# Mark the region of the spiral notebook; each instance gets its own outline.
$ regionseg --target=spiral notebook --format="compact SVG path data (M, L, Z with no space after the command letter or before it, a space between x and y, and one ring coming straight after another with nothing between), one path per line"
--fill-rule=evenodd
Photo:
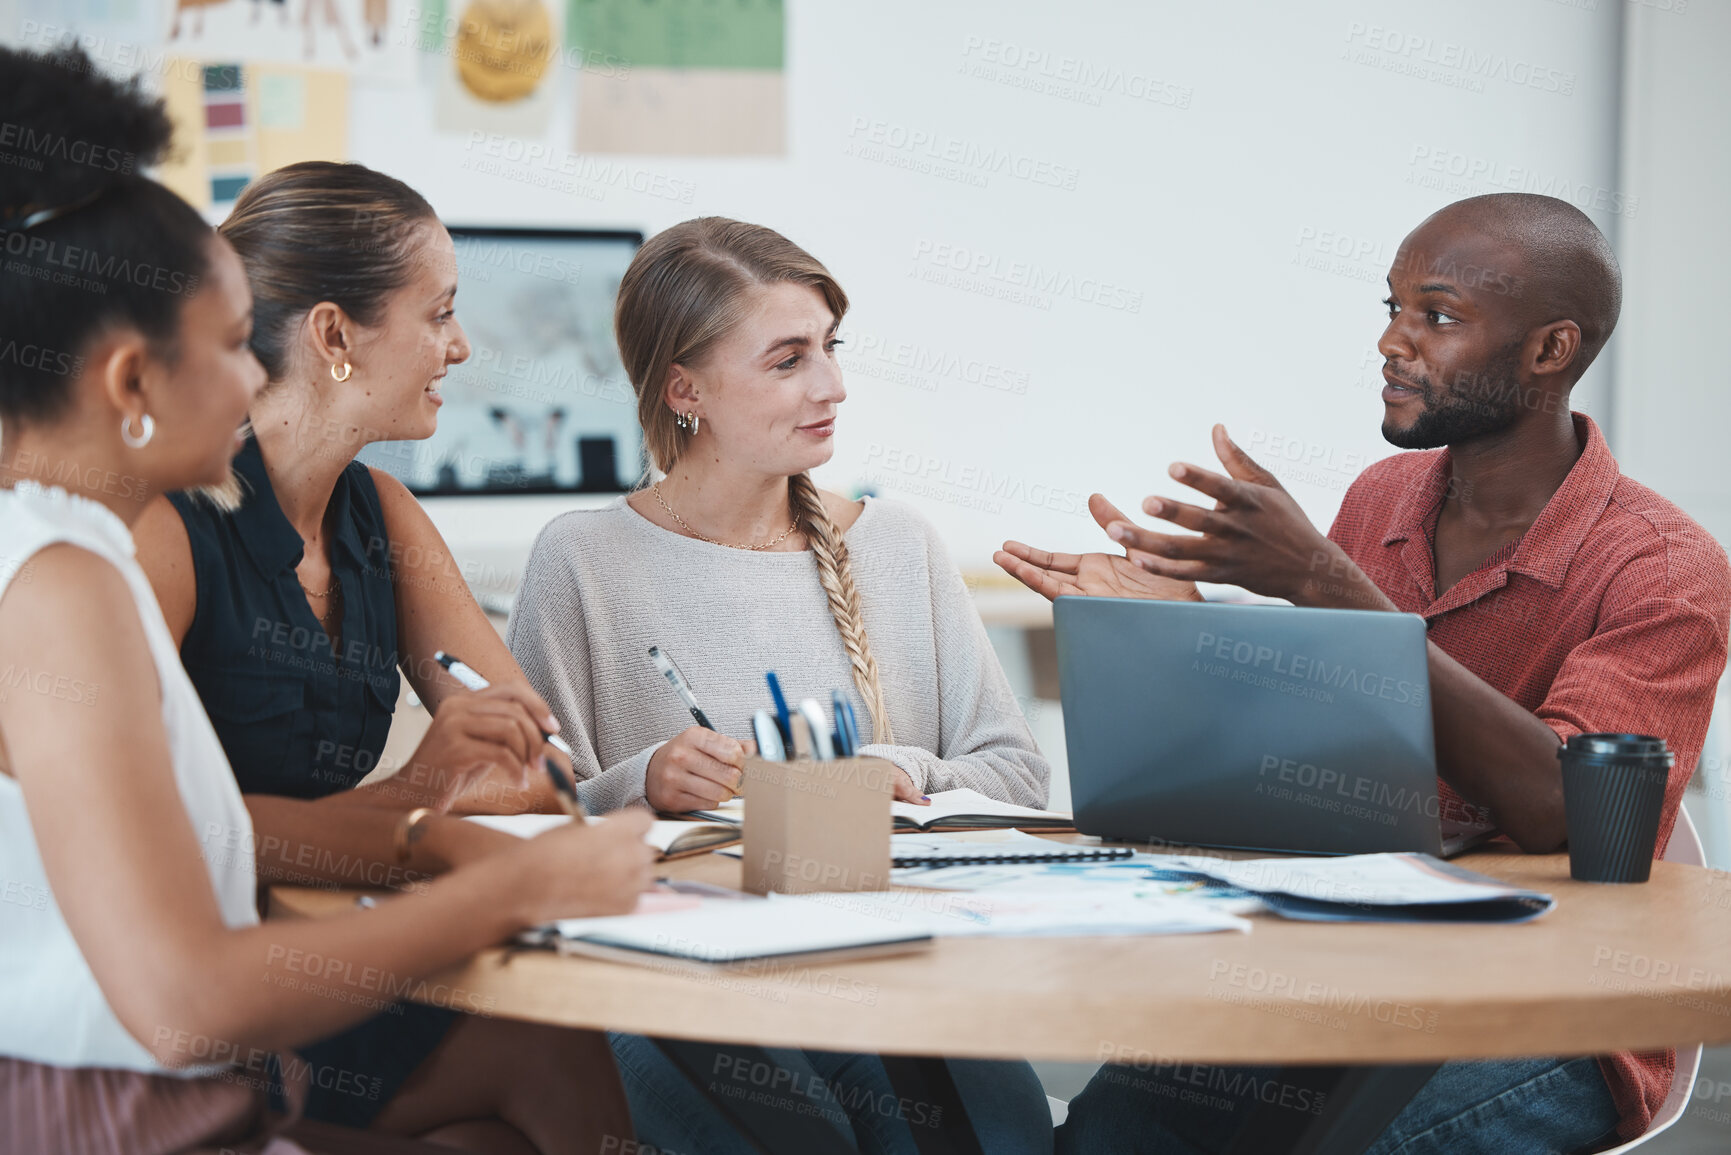
M1060 842L1015 830L992 830L923 834L896 834L891 837L891 864L897 868L1004 863L1105 861L1132 857L1131 848Z
M905 868L1005 863L1108 861L1132 858L1132 849L1060 842L1010 829L922 834L895 834L890 837L892 867ZM731 857L743 857L743 848L731 845L716 852Z

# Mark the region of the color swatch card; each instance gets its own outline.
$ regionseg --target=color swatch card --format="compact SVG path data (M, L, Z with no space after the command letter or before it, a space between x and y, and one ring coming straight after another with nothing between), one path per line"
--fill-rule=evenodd
M348 160L349 79L344 73L314 71L293 66L231 62L201 63L175 57L164 70L162 89L169 115L175 126L175 157L153 175L199 209L223 211L257 175L303 160Z

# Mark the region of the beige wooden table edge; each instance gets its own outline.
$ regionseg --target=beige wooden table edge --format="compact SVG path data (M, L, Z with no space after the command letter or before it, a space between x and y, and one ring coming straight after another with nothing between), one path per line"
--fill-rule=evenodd
M502 1017L629 1033L882 1053L1119 1062L1383 1062L1600 1053L1731 1042L1731 918L1688 923L1669 944L1579 925L1570 910L1659 920L1693 889L1731 895L1731 875L1660 862L1645 887L1595 888L1567 880L1566 858L1479 854L1463 864L1557 893L1558 908L1533 924L1465 927L1294 923L1259 915L1252 934L1055 939L940 939L928 954L833 964L741 966L702 975L528 951L488 950L416 987L416 1000ZM1487 997L1482 984L1453 992L1403 986L1402 967L1422 970L1433 953L1459 950L1463 940L1526 950L1551 943L1574 980L1567 990L1546 990L1542 974L1508 981ZM272 916L312 916L353 909L354 891L275 888ZM1344 983L1307 977L1360 961L1355 950L1402 937L1398 955ZM664 865L672 876L737 877L737 861L707 856ZM1141 999L1136 968L1171 968Z

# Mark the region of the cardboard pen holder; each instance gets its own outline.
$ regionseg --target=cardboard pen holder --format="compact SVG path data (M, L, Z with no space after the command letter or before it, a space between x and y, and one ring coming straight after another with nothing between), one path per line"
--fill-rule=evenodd
M744 888L754 894L883 890L890 884L890 837L893 827L891 804L896 765L879 757L857 757L820 761L802 759L776 763L749 756L744 771L745 824L743 842Z

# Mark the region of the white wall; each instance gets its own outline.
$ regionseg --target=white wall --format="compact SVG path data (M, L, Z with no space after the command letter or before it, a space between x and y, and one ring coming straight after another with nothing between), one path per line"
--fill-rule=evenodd
M1731 3L1691 3L1682 9L1630 8L1627 31L1627 87L1623 125L1623 184L1639 198L1638 211L1625 218L1618 248L1625 276L1625 298L1619 335L1614 446L1624 470L1680 504L1723 542L1731 540L1731 496L1722 441L1731 422L1731 374L1719 343L1731 294L1724 271L1731 262L1731 74L1724 65L1731 43Z
M1731 221L1726 217L1727 190L1731 190L1731 73L1725 69L1726 48L1731 45L1731 3L1671 3L1630 8L1627 15L1621 182L1639 198L1638 209L1624 220L1618 248L1625 275L1625 300L1618 340L1613 446L1624 472L1659 490L1704 524L1722 543L1731 542L1731 489L1721 440L1731 425L1731 377L1719 341L1730 296L1724 270L1731 265ZM1687 802L1706 842L1710 865L1731 869L1731 688L1722 688L1718 714Z
M1247 447L1309 460L1282 466L1304 506L1325 521L1361 465L1389 451L1377 432L1382 279L1399 239L1430 211L1458 197L1502 187L1565 190L1609 230L1615 187L1619 3L1486 0L1448 5L1337 0L1238 4L883 1L867 5L789 0L789 149L785 160L569 159L571 115L561 114L545 141L553 158L476 172L489 151L520 153L523 145L435 134L428 88L357 91L353 156L416 184L451 222L634 226L652 232L690 216L716 212L774 225L826 261L852 295L849 399L825 482L842 489L876 476L881 491L911 499L940 525L965 567L982 568L1004 536L1079 548L1101 541L1081 503L1097 487L1128 503L1159 486L1171 459L1207 460L1209 424L1221 419ZM457 546L522 539L547 516L542 504L507 510L439 512ZM1057 280L1033 305L987 295L1014 292L1027 275ZM576 194L533 185L564 163L580 175ZM979 263L983 272L962 289L925 280ZM657 180L691 192L689 203L630 190ZM966 160L994 150L1012 157L1010 169L982 172ZM1598 368L1579 391L1587 409L1598 405ZM1443 80L1404 74L1430 66Z

